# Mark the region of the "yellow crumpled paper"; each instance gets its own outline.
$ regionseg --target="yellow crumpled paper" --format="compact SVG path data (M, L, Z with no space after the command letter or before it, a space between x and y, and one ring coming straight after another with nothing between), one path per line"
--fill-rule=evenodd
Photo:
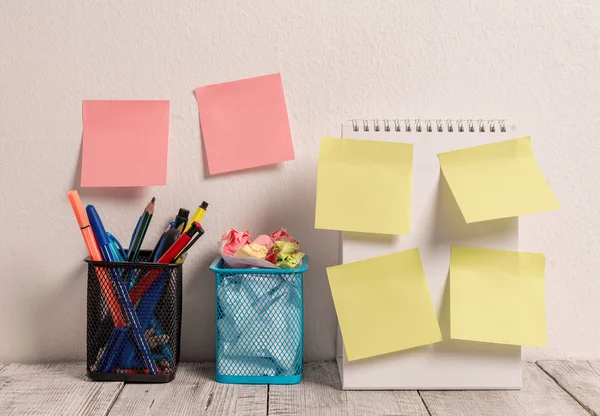
M304 257L304 253L300 252L297 252L278 259L276 265L283 269L290 269L295 268L301 265L302 258Z
M267 248L260 244L251 243L253 244L247 244L241 247L234 255L234 257L239 258L246 258L265 259L268 252Z

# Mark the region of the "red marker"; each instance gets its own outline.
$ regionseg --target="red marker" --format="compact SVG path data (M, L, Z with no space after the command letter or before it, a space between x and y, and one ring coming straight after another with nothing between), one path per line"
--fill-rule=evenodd
M198 222L193 222L191 227L175 241L163 255L159 259L156 263L163 264L170 264L174 259L185 247L196 233L202 235L204 231ZM135 287L129 292L131 301L135 305L140 298L145 294L155 280L159 278L164 271L163 269L154 269L145 274Z
M185 247L192 239L192 238L197 232L203 234L204 232L201 226L198 222L193 222L191 227L176 240L159 259L157 263L167 264L174 260L174 259Z

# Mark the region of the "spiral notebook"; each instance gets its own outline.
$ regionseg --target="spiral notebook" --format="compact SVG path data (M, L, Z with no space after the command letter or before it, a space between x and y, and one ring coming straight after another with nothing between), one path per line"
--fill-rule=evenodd
M340 264L366 259L418 247L420 252L427 281L438 318L444 341L426 346L356 361L348 361L344 352L343 341L339 329L337 358L343 388L351 390L398 389L517 389L521 387L521 346L473 342L449 339L449 303L447 286L450 246L457 245L509 250L518 250L518 217L467 224L462 215L440 170L438 154L444 152L521 137L516 128L503 120L431 120L397 119L392 120L354 120L342 126L341 138L348 138L409 143L414 144L412 207L410 234L402 236L341 232Z

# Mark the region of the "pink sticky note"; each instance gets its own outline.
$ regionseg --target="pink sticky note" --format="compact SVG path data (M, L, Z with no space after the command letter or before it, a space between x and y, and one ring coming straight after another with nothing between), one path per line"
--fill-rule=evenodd
M83 144L81 182L81 187L113 187L166 185L170 105L168 100L139 101L133 100L83 100Z
M294 159L294 153L281 77L279 73L269 75L200 87L195 90L198 106L203 139L210 174L215 174L272 164Z

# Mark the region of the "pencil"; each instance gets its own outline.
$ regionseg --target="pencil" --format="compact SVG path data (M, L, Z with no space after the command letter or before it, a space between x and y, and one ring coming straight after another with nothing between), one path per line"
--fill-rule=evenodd
M137 260L142 243L148 229L154 211L155 203L155 197L153 197L146 207L141 217L139 225L135 231L132 244L129 248L127 261L131 262L135 262Z

